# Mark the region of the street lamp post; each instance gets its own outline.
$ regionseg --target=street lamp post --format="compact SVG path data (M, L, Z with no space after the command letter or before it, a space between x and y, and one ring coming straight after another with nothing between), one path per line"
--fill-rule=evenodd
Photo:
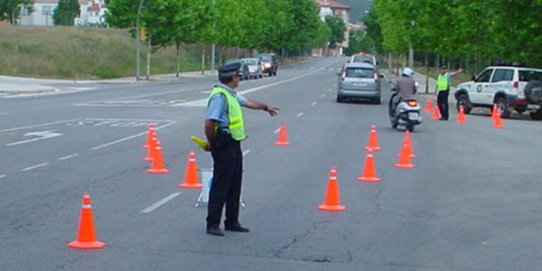
M136 20L136 69L136 80L139 81L140 79L140 39L140 25L139 27L140 22L140 18L141 10L145 0L141 0L138 8Z
M411 68L415 67L414 66L414 52L412 46L412 41L410 41L409 45L409 49L408 66ZM411 25L413 29L415 25L415 21L413 20L412 19L411 24ZM412 35L413 34L409 35L412 36ZM412 40L412 37L411 38Z

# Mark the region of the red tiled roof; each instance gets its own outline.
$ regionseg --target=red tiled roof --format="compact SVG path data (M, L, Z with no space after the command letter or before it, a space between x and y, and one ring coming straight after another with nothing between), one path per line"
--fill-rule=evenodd
M315 0L317 4L321 7L329 7L335 9L350 9L351 7L334 0Z

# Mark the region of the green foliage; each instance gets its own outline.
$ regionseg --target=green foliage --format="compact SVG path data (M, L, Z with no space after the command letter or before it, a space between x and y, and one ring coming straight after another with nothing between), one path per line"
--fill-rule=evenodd
M373 51L373 47L371 45L370 40L366 37L366 33L365 31L360 29L361 30L350 32L349 37L349 47L345 49L345 54L350 55L354 54L360 51L368 52L372 52Z
M34 12L33 8L34 0L0 0L0 20L8 20L11 24L15 24L17 20L20 16L21 9L26 9L28 13Z
M331 34L329 37L329 43L330 41L329 47L332 48L336 48L337 45L345 40L344 34L346 30L346 26L344 22L341 18L333 16L326 16L325 19L326 24L328 25L331 30Z
M538 48L542 41L542 17L540 13L542 6L542 0L452 0L448 1L434 0L414 0L406 1L384 0L374 0L374 7L382 33L383 41L381 51L403 54L411 43L416 52L435 53L445 58L452 59L464 56L469 56L475 60L476 65L488 65L494 60L499 60L507 62L524 62L531 66L542 66L542 54ZM366 20L370 38L377 36L377 28L369 25L374 20Z
M52 18L55 25L63 25L74 26L74 20L80 13L80 6L77 0L60 0L57 6L54 11Z

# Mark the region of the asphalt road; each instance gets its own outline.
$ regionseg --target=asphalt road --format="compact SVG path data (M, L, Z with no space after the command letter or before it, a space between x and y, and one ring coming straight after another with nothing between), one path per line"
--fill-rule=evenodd
M455 111L448 122L431 120L431 113L424 113L425 120L412 135L415 169L394 168L405 132L390 128L386 107L389 84L384 84L383 104L379 105L357 102L339 104L335 102L336 74L345 59L321 58L279 69L278 76L242 82L238 90L246 96L278 106L281 113L273 118L260 111L245 110L248 138L243 144L245 159L243 199L247 207L241 210L241 222L252 229L250 233L226 233L225 238L205 235L206 206L194 207L201 190L178 188L184 177L189 151L196 150L198 167L203 169L213 167L210 155L198 149L188 138L192 135L203 137L204 102L215 79L204 78L173 82L80 86L82 90L58 94L0 98L0 270L391 270L539 270L542 260L540 163L542 126L540 122L522 119L504 120L505 129L495 129L486 111L468 115L466 124L455 124ZM107 244L104 248L92 251L77 250L65 247L76 235L83 191L91 193L97 239ZM169 174L148 174L149 163L142 159L147 154L142 147L150 122L155 123ZM370 128L374 123L382 151L375 152L376 173L383 181L379 183L365 183L355 180L361 175ZM337 167L341 203L346 206L345 212L323 212L316 209L323 201L331 166ZM275 146L280 121L287 123L289 146Z

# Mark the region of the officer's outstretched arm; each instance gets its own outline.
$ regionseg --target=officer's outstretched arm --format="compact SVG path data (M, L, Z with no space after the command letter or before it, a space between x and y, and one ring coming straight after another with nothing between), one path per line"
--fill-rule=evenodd
M262 110L268 112L270 116L274 116L278 114L279 108L254 100L248 98L244 106L251 109L258 110Z

